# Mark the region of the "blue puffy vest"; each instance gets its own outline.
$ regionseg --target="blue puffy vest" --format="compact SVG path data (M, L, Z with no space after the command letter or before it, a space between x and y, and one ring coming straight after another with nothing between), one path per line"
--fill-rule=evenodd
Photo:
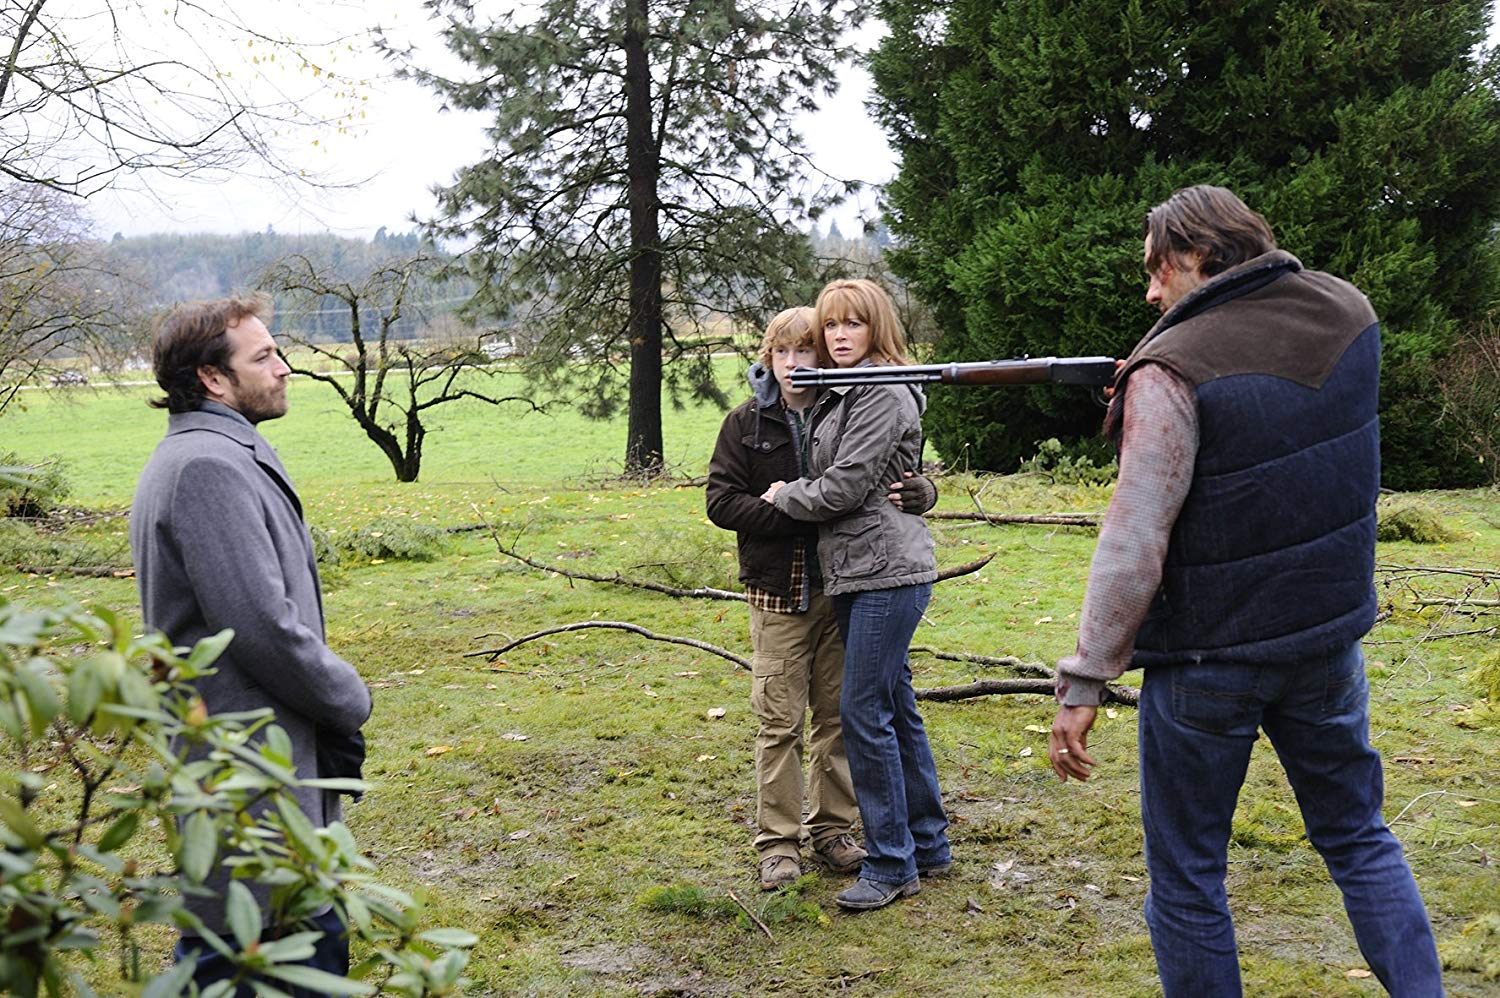
M1346 647L1370 630L1377 610L1373 579L1379 464L1378 394L1380 347L1378 320L1364 295L1343 280L1302 268L1293 256L1275 250L1217 276L1178 303L1141 342L1122 373L1123 393L1132 367L1148 361L1166 365L1195 388L1201 439L1190 491L1172 532L1160 591L1136 638L1135 666L1224 661L1266 663L1291 662Z

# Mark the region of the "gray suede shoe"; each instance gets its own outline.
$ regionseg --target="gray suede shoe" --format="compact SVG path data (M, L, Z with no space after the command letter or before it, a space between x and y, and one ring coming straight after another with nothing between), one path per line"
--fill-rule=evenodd
M920 891L919 879L915 878L903 884L887 884L860 877L854 886L838 894L834 900L840 907L851 910L869 910L881 908L900 898L914 895Z

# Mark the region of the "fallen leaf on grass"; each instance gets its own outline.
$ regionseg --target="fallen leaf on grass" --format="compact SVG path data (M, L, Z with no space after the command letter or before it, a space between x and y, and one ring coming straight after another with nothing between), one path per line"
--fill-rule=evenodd
M713 754L701 754L696 757L695 762L701 763L707 761L714 760L718 757Z
M1023 758L1032 756L1033 752L1032 748L1028 746L1020 750L1018 755Z
M726 708L718 707L708 709L706 712L707 717L711 719L720 719L726 716L727 711Z
M674 676L678 678L688 678L700 676L700 672L696 671L686 671L684 672L680 672L674 673Z
M527 735L514 732L507 732L501 736L503 740L516 741L524 741L529 740L529 736Z
M1025 726L1024 730L1026 731L1045 734L1049 733L1050 729L1044 726L1037 724L1031 724Z
M1034 620L1034 625L1039 625L1052 622L1053 618L1050 616L1044 616Z
M531 831L523 829L510 833L507 837L509 840L516 841L522 840L531 836Z
M1369 970L1360 968L1352 968L1345 973L1347 978L1363 979L1371 977L1373 973Z
M1108 708L1105 712L1107 718L1113 719L1118 717L1118 711L1113 708Z
M984 908L972 897L967 899L965 911L970 914L984 913Z
M461 821L466 821L476 816L479 812L479 808L474 806L468 806L457 810L453 815L453 819Z
M1480 802L1476 800L1460 800L1456 802L1458 806L1467 808L1477 806Z
M438 756L450 752L453 746L447 745L440 745L428 748L425 753L428 756Z

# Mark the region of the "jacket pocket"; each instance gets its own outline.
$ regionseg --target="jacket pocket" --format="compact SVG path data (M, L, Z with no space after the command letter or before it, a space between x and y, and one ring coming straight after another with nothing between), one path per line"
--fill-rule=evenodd
M835 579L861 579L876 575L886 568L888 561L887 542L881 516L877 513L855 515L832 523L830 527L830 570Z

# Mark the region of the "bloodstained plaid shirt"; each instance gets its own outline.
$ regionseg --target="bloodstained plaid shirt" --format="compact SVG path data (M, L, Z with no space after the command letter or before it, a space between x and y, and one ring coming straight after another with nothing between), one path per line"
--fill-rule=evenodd
M1147 363L1133 371L1125 395L1118 481L1102 524L1088 579L1075 654L1058 661L1057 700L1067 706L1096 705L1102 702L1105 682L1116 678L1131 667L1135 637L1159 588L1172 529L1191 487L1199 440L1199 425L1195 394L1191 386L1162 365Z

